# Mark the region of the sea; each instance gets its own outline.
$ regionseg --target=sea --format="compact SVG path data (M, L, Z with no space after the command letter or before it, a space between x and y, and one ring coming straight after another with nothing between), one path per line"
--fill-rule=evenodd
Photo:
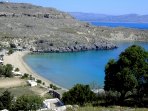
M123 51L128 47L134 44L142 46L146 50L148 51L148 43L144 42L115 42L115 44L119 47L116 49L108 50L88 51L77 52L59 53L53 53L33 54L25 55L24 60L28 65L31 68L37 73L43 77L62 87L69 89L75 85L76 84L87 84L91 86L96 87L103 88L104 84L104 80L105 74L104 69L105 71L105 66L110 59L114 59L117 60L119 56L119 54ZM123 24L125 23L106 23L92 22L93 25L100 26L119 27L135 28L139 29L146 30L148 29L148 24L141 24L129 23Z
M148 30L148 23L109 23L103 22L89 21L91 22L87 21L91 24L97 26L111 27L118 27L131 28L135 29Z

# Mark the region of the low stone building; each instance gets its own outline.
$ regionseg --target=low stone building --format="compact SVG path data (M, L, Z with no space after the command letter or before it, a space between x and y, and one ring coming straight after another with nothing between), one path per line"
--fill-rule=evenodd
M47 110L61 111L66 111L66 106L64 106L64 105L58 98L55 98L51 99L47 99L43 101L43 107L49 109Z
M33 80L27 80L27 83L32 87L37 86L37 82Z

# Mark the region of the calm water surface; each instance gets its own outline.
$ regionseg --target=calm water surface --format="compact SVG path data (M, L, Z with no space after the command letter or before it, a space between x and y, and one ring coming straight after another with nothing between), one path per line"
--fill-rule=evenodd
M27 55L24 59L27 64L36 72L42 76L63 87L67 88L71 88L74 84L78 83L87 84L95 83L101 86L105 85L104 84L104 75L105 77L104 69L109 59L114 58L114 59L118 59L118 55L126 48L131 45L135 44L143 46L148 52L148 43L143 43L137 42L135 43L131 42L125 43L118 43L116 44L120 47L119 48L112 50L89 51L82 52L66 53L50 53L35 55L37 54L31 55Z
M93 25L97 26L101 26L114 27L123 27L130 28L143 29L141 30L145 29L143 30L148 30L148 23L113 23L99 22L88 22L91 23Z

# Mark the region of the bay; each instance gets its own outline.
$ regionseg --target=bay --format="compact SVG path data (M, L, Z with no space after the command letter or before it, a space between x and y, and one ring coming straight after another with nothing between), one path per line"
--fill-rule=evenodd
M148 43L140 42L120 42L116 43L118 47L117 49L109 50L88 51L79 52L61 53L52 53L38 54L28 55L24 57L25 62L37 73L42 76L48 79L56 84L65 88L70 88L74 85L78 83L85 84L97 84L101 87L103 87L105 74L104 72L105 66L109 60L110 59L118 59L119 54L123 51L128 47L134 44L139 45L143 47L148 51Z
M148 30L148 23L113 23L101 22L95 21L91 21L89 22L88 20L89 23L96 26L100 26L113 27L118 27L131 28L144 30Z

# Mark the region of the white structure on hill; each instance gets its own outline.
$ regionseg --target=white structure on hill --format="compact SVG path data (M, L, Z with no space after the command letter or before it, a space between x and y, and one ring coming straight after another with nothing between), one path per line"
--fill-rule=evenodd
M103 89L93 89L92 91L96 94L105 94L105 90Z
M0 110L3 111L10 111L6 109L2 109L4 110Z
M55 99L47 99L43 101L44 108L47 108L48 110L59 111L66 111L66 106L64 106L64 104L57 98L53 98Z
M27 83L32 87L37 86L37 82L36 82L33 80L27 80Z
M14 75L15 76L23 76L25 74L20 73L22 72L16 71L13 70L12 72Z

